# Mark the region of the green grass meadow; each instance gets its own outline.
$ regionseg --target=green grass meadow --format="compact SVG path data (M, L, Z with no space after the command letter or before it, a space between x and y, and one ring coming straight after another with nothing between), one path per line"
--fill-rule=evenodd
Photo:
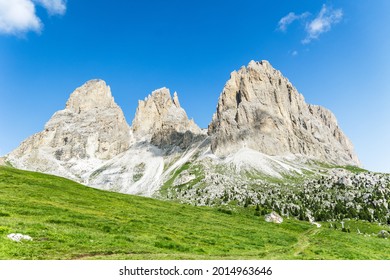
M346 226L350 229L350 233L341 231L341 226L338 222L338 229L330 228L327 222L320 228L305 222L287 218L281 225L266 223L263 216L255 216L255 207L237 208L230 212L215 208L190 206L176 203L98 190L84 186L63 178L37 173L18 170L10 167L0 167L0 259L6 260L65 259L135 259L139 260L162 259L279 259L390 259L390 240L377 237L378 231L389 227L358 221L346 221ZM11 233L20 233L32 236L33 241L14 242L6 237Z

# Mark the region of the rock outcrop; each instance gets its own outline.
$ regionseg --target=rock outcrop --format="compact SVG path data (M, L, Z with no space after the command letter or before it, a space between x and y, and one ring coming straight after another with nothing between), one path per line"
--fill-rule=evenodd
M161 148L164 148L178 146L181 148L186 148L196 140L204 137L203 133L193 120L189 120L185 111L180 105L176 91L172 99L169 89L165 88L162 88L152 92L144 101L140 101L136 113L135 118L132 124L133 133L137 139L149 141L153 144Z
M98 80L92 80L75 90L71 95L64 110L59 111L55 113L45 126L44 130L32 136L26 140L15 150L6 157L15 167L30 169L52 173L65 176L66 172L61 172L61 168L71 169L72 163L77 164L84 160L108 160L125 151L129 148L132 138L130 128L127 123L120 107L116 104L109 88L104 81Z
M209 127L208 132L212 139L211 149L217 156L225 156L234 153L243 148L249 148L270 155L285 155L292 154L301 155L321 161L343 165L347 164L360 165L359 161L354 151L352 144L339 127L335 116L328 110L319 106L315 106L306 104L304 98L282 74L276 70L266 61L257 62L251 61L248 66L232 73L230 79L226 84L219 99L217 110Z

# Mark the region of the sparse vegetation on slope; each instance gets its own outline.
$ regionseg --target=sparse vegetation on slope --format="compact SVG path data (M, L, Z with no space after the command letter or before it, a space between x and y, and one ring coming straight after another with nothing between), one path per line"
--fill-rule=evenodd
M390 259L390 241L376 236L379 230L388 230L388 227L365 222L354 221L346 222L350 233L343 232L340 224L336 227L326 224L319 229L309 223L290 219L279 225L266 223L262 217L255 215L255 207L233 208L229 212L207 207L197 207L92 189L62 178L5 167L0 167L0 259ZM22 233L32 237L34 241L13 242L6 237L11 233Z
M280 178L267 175L254 171L244 171L238 172L234 167L218 165L207 166L206 162L202 162L203 166L202 171L205 175L196 174L198 179L179 186L172 185L174 178L179 177L183 170L178 169L171 180L167 181L164 186L164 193L160 193L162 197L171 200L176 200L198 206L216 206L232 204L242 206L259 205L267 211L273 210L284 216L294 217L303 220L327 221L348 219L357 219L386 224L390 224L390 175L369 172L361 168L350 166L341 167L324 164L318 164L310 170L304 169L300 173L296 172L285 174ZM192 164L186 163L186 169L195 174L193 167L199 168L199 163Z

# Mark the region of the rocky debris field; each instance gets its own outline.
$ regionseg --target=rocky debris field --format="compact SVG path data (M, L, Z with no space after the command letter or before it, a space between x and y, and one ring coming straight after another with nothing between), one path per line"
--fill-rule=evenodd
M319 221L339 220L347 218L381 222L390 224L390 210L388 202L390 198L390 174L380 174L369 172L354 173L344 169L330 169L316 175L304 177L290 178L273 182L269 178L255 179L246 174L239 176L229 176L229 171L206 173L203 179L194 184L190 182L173 188L166 194L169 199L177 199L185 203L204 206L228 205L233 206L237 205L247 207L251 205L258 206L266 213L274 211L286 217L293 216L302 220ZM205 172L206 167L198 166L188 173Z

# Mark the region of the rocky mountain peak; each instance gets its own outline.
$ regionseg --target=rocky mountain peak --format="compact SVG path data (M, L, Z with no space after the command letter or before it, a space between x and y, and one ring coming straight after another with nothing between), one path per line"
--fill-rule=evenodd
M104 81L94 80L88 82L75 90L70 96L65 109L56 112L46 124L44 130L26 139L19 147L9 154L8 158L13 165L20 168L28 167L38 171L42 171L72 178L67 170L74 170L81 173L76 176L82 176L84 168L88 165L96 163L100 160L107 160L127 150L130 146L132 137L130 128L127 123L122 111L114 101L109 88Z
M92 109L103 108L112 108L117 107L111 94L110 87L106 85L105 81L101 80L90 80L80 87L75 90L70 96L66 104L66 109L74 112L79 113L87 111Z
M270 155L280 155L297 154L331 163L359 165L359 160L354 152L352 144L340 129L334 116L329 110L321 107L306 104L304 98L286 78L266 61L257 62L251 61L248 66L232 73L221 94L218 102L217 111L214 115L208 131L212 138L212 151L219 156L225 156L244 148L249 148Z
M145 139L160 147L166 146L183 145L189 144L189 139L185 141L182 139L186 133L186 138L192 138L192 136L201 134L200 128L195 124L193 120L189 120L188 116L183 108L181 108L178 96L176 91L172 99L169 89L165 88L166 87L154 91L143 101L140 100L132 126L133 132L136 137Z

